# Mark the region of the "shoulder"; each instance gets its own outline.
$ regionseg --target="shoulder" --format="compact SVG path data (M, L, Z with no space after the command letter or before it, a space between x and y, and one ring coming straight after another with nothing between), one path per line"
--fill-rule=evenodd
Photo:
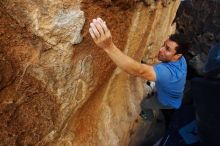
M176 66L177 66L178 69L183 72L186 72L187 68L187 64L184 56L182 56L178 61Z
M186 61L184 57L181 57L178 61L174 62L160 63L153 66L156 74L156 81L160 82L164 82L165 80L165 82L173 80L177 80L185 76L187 71L187 66Z
M169 68L170 71L179 72L183 73L186 72L187 68L187 64L185 58L182 56L180 59L174 62L171 62L167 63L166 67Z
M183 56L179 59L179 63L180 62L186 65L186 60L184 56Z
M153 66L153 67L156 74L156 81L164 80L165 79L169 79L170 74L171 76L170 72L170 68L167 66L169 66L168 63L160 63Z

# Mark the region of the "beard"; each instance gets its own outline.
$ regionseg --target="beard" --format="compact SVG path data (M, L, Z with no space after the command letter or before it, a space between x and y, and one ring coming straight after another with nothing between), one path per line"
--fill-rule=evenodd
M158 57L157 57L159 61L164 62L169 62L171 60L169 60L162 55L158 54Z

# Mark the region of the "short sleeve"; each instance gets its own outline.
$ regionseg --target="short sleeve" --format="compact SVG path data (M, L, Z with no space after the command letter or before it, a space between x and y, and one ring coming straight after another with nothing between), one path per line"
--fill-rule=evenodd
M162 82L169 80L170 76L170 72L168 68L167 68L165 64L161 63L160 63L158 64L157 64L153 66L154 68L154 70L156 74L156 82L160 83L164 83Z

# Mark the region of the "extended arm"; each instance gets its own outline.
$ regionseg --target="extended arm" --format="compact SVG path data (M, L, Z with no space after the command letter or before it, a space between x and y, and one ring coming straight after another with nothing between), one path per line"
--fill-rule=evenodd
M132 75L138 76L143 78L147 80L155 81L156 79L156 75L153 66L139 63L130 57L121 52L113 43L111 34L104 21L100 18L96 19L94 19L92 23L91 22L89 31L94 41L98 46L104 50L113 61L116 65L128 73Z

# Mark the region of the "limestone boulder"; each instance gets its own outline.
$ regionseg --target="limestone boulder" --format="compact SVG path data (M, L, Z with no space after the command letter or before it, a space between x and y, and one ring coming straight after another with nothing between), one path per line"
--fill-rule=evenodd
M79 146L117 146L128 145L135 133L135 128L139 120L138 116L140 109L139 104L144 94L143 83L144 81L139 78L131 76L119 69L110 59L105 52L96 46L92 40L88 32L89 25L93 18L101 17L105 20L112 33L115 44L126 54L139 62L144 61L151 64L157 62L156 57L159 48L168 35L174 32L175 28L173 21L180 1L170 1L165 7L162 1L155 1L147 7L143 1L132 1L131 5L129 1L81 0L58 0L56 1L44 0L37 1L33 0L1 0L0 5L0 104L0 145L55 145L60 146L64 145Z

